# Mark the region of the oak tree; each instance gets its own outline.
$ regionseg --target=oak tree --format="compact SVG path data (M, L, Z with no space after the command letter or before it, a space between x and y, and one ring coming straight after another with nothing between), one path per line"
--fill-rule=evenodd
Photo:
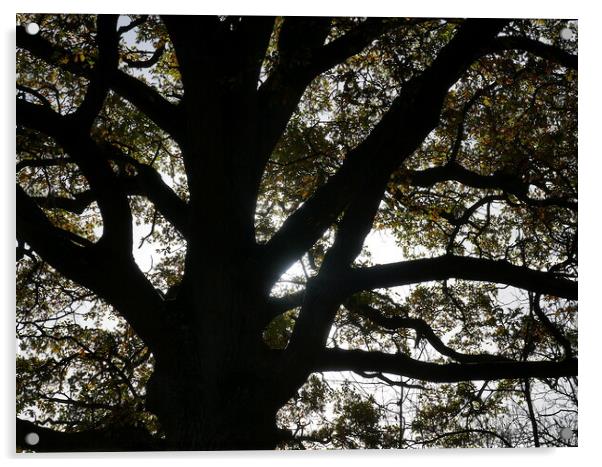
M560 20L99 15L23 15L17 30L17 444L19 449L46 451L256 449L325 447L507 446L560 444L556 427L576 424L577 344L577 79L576 22ZM367 240L380 231L404 256L378 265ZM25 23L40 24L39 34L28 34ZM39 435L38 443L26 442L28 432ZM386 388L385 399L374 388Z

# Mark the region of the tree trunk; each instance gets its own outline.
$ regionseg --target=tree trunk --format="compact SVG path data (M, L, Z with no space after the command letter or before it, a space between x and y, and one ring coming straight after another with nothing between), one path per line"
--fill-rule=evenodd
M253 298L244 289L224 287L222 282L219 291L202 294L183 291L167 312L173 316L168 334L171 343L162 348L169 349L156 354L154 372L147 385L147 408L158 417L171 449L194 450L274 449L283 438L284 431L276 428L276 413L292 394L284 394L275 374L274 356L261 339L261 331L253 322L265 300ZM199 309L198 298L204 300Z
M278 409L269 398L269 389L259 393L257 381L249 381L250 375L225 370L219 374L206 374L200 369L194 371L191 367L184 373L181 369L158 366L148 385L147 402L148 408L156 414L167 438L170 449L181 450L227 450L250 449L274 449L282 437L276 426L276 413ZM227 379L232 381L228 387Z

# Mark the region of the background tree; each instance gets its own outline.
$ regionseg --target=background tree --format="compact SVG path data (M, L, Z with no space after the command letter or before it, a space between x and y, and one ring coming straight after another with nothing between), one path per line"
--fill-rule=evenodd
M501 446L575 444L558 438L558 427L576 427L577 171L576 23L567 21L268 17L19 15L20 22L37 21L41 34L29 36L22 25L17 29L17 333L17 448L40 450L237 449L331 447ZM365 242L371 231L382 231L404 251L404 261L374 265ZM29 431L41 435L35 447L23 441ZM139 251L152 251L152 261L144 263Z

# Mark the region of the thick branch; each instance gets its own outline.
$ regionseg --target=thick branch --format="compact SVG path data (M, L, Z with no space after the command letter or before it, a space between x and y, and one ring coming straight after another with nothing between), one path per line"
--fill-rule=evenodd
M128 178L123 181L124 192L129 196L143 196L153 203L162 216L180 232L184 238L188 238L188 210L187 205L161 178L160 174L149 166L141 164L137 167L139 172L136 176ZM59 196L42 196L32 198L39 206L49 209L59 208L77 214L83 213L97 199L91 189L74 194L71 198Z
M486 380L515 379L529 377L550 378L577 376L577 359L569 359L558 362L537 361L527 362L510 361L462 364L438 364L419 361L402 354L388 354L380 352L371 352L359 350L347 350L327 348L321 352L315 364L315 371L330 371L379 372L398 375L425 381L440 383L448 383L472 380Z
M578 289L577 283L563 278L553 273L540 271L513 265L507 261L445 255L440 257L414 260L375 266L366 268L352 269L340 275L336 280L344 284L347 292L353 293L358 291L399 286L423 282L450 279L450 278L500 283L531 291L569 299L576 300Z
M490 43L489 47L491 51L497 51L517 49L528 52L540 57L557 63L567 68L578 70L578 57L567 52L556 46L545 44L536 40L523 37L505 36L499 37Z
M343 217L338 226L333 246L327 251L317 277L310 282L307 287L303 305L296 321L287 351L297 355L297 358L305 359L314 352L325 345L338 309L340 304L340 297L329 290L328 283L322 284L322 278L336 277L339 273L346 270L360 252L366 236L370 231L373 219L379 206L384 187L380 183L371 185L356 198L346 210Z
M178 196L163 180L160 174L153 168L149 165L138 162L131 158L127 158L128 162L135 166L137 175L128 179L124 187L127 193L136 194L147 197L155 206L164 218L169 222L187 239L189 235L189 209L187 203Z
M118 32L119 34L123 34L142 25L143 24L148 20L148 15L140 15L139 17L134 20L132 20L129 24L125 25L119 27Z
M31 422L16 418L16 444L18 448L40 452L104 452L127 451L152 451L165 449L165 442L152 436L145 429L132 426L123 426L107 427L102 429L73 432L63 432L39 426ZM26 436L31 433L39 435L39 442L33 446L27 443Z
M16 185L16 218L17 236L31 246L51 264L60 264L59 271L66 275L72 275L82 267L81 256L83 252L81 245L85 243L85 239L81 239L81 242L74 241L73 234L53 226L41 210L19 185Z
M109 162L110 156L105 149L95 142L89 134L87 128L81 126L77 118L61 116L45 106L35 105L21 99L17 99L17 124L40 131L52 137L67 151L74 162L78 165L88 182L98 204L103 220L103 229L102 242L108 244L115 252L119 251L124 254L131 252L132 244L132 217L130 207L118 177L114 174Z
M556 340L563 348L566 358L570 358L573 357L574 353L570 342L564 334L547 316L542 309L540 303L541 297L539 294L534 297L533 306L535 313L543 325L546 329Z
M59 228L54 227L34 201L17 184L17 217L16 222L17 236L20 241L25 242L49 264L67 278L76 282L89 289L115 307L128 321L136 332L152 349L156 349L164 343L164 330L161 325L161 299L157 292L138 268L131 255L126 258L116 256L113 251L108 251L100 244L93 244Z
M265 324L269 323L273 319L289 310L296 308L302 305L305 293L305 289L301 291L293 293L282 297L273 297L269 299L267 309L265 315Z
M429 20L419 19L381 18L368 18L344 35L332 41L316 50L308 66L311 70L313 75L316 76L324 72L338 64L359 53L375 41L378 37L394 28L406 25Z
M155 50L150 58L146 60L136 60L125 57L124 56L123 60L129 67L136 68L149 68L155 65L161 58L165 51L165 44L160 44Z
M78 124L88 129L92 124L99 114L101 110L108 92L112 76L117 72L118 60L119 56L118 49L119 37L116 30L117 26L118 15L97 15L97 30L96 39L98 51L98 55L94 69L90 73L90 81L83 100L76 112L74 116Z
M178 196L163 180L160 174L149 165L141 163L130 157L121 154L115 161L120 162L125 161L135 167L137 175L133 176L122 174L121 179L124 193L130 196L134 195L146 197L149 201L153 203L162 216L169 222L186 238L188 237L188 204ZM93 191L87 190L74 194L70 198L58 196L33 197L37 204L45 208L59 208L73 213L80 214L92 203L97 200ZM16 168L17 172L27 167L44 167L74 163L73 159L67 158L59 158L55 159L28 159L18 162Z
M403 173L412 185L424 187L429 187L442 182L455 181L474 188L501 190L516 197L527 205L540 207L553 206L562 207L577 211L577 202L563 197L551 197L540 199L528 197L529 184L514 174L499 172L489 175L483 175L469 170L454 161L441 166L417 171L407 171Z
M46 196L32 197L32 199L40 206L47 209L60 209L77 214L82 214L95 200L93 192L89 190L75 194L71 198L59 196Z

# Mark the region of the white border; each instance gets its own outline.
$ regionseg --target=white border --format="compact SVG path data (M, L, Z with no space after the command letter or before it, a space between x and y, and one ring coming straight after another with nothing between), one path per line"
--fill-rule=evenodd
M600 89L600 16L594 5L596 1L576 0L565 1L505 0L496 2L461 0L421 0L417 1L371 0L307 0L297 1L227 0L194 4L191 0L145 1L111 0L80 2L64 0L23 0L18 2L2 2L2 73L0 77L4 97L2 135L4 150L2 157L2 193L4 225L0 230L2 237L2 321L4 333L1 346L5 364L1 387L2 413L0 427L1 453L9 465L28 463L37 458L46 465L63 467L73 465L105 466L107 462L125 464L139 458L149 465L161 464L171 459L191 464L234 462L252 466L276 465L283 462L295 466L309 462L324 466L336 462L365 466L367 461L426 466L507 465L511 463L544 463L548 465L591 465L599 455L598 448L602 431L600 424L600 393L601 387L599 349L602 310L596 292L600 290L600 233L602 214L599 188L601 184L600 143L601 128L597 116L602 108ZM316 452L196 453L122 454L79 454L20 456L14 455L14 265L14 240L15 218L13 178L14 130L14 86L15 16L17 12L235 14L374 16L489 17L575 18L579 20L579 59L581 71L579 78L580 109L579 113L580 287L580 357L581 404L579 413L580 447L575 449L453 450L431 450L420 452L378 451Z

